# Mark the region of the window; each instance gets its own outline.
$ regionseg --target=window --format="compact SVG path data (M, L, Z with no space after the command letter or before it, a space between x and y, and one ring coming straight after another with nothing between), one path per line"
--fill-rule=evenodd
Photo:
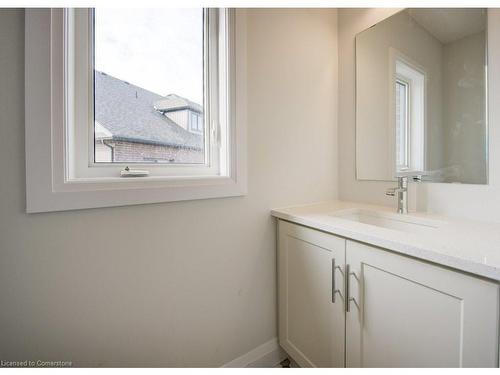
M203 122L201 114L195 112L191 112L190 115L190 127L191 131L198 133L203 132Z
M396 99L396 155L397 169L400 171L409 170L409 117L408 119L409 111L409 84L401 80L396 80L395 89L396 93L395 97Z
M227 67L224 45L224 28L228 18L227 12L214 9L168 9L75 9L66 11L67 29L76 36L66 41L67 49L75 52L65 63L74 70L74 82L69 82L69 92L75 92L68 99L68 106L75 114L72 131L68 132L68 153L74 156L68 170L71 179L82 178L117 177L125 167L149 170L150 176L214 176L228 173L222 169L226 164L228 139L217 139L218 134L227 134L227 124L223 117L228 109L223 102ZM207 118L202 122L211 125L213 129L202 129L202 123L192 122L193 112Z
M425 73L423 69L407 57L398 52L394 59L394 83L393 87L394 107L395 141L395 151L396 173L401 172L421 172L425 171L425 140L426 124L425 115Z
M204 41L205 24L210 16L201 8L171 9L97 9L89 14L93 24L94 128L93 157L90 163L156 163L203 164L207 162L205 135L198 119L204 112L204 86L203 79L208 68L203 52L211 47L208 38ZM191 114L191 128L187 127L186 112Z
M37 147L27 147L27 200L28 212L46 211L241 195L245 193L245 130L244 103L245 67L236 65L237 58L246 52L245 13L226 9L154 9L150 10L80 9L27 9L26 17L26 142ZM126 167L148 170L148 177L122 179L119 172Z

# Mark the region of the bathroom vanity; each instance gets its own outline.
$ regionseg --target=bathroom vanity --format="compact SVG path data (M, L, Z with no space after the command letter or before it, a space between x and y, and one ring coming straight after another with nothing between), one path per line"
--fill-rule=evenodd
M385 207L336 201L314 205L273 210L272 215L278 219L279 343L299 365L305 367L499 367L499 333L500 225L468 221L427 214L398 214Z
M431 182L463 184L488 184L487 46L488 14L486 9L418 9L401 10L358 33L355 38L356 64L355 78L356 86L356 184L381 182L391 181L398 184L385 193L398 198L398 213L388 208L339 201L272 211L278 222L279 343L299 365L318 367L499 367L500 224L480 223L427 214L407 214L408 182Z

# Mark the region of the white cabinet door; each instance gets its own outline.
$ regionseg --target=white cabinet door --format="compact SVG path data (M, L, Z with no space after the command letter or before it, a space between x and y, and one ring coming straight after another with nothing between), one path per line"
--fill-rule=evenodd
M279 220L279 234L278 257L279 289L279 339L281 345L301 367L344 367L345 345L345 314L343 296L344 285L342 273L345 261L345 240L325 233ZM335 293L334 299L332 285L342 293Z
M352 241L347 241L346 260L351 272L349 279L349 297L354 298L346 315L346 357L347 367L497 367L499 331L497 326L499 289L495 283L416 260Z

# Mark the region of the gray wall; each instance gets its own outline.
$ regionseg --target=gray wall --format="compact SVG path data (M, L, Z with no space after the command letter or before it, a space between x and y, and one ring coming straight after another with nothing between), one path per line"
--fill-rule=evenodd
M0 10L0 360L68 360L80 365L220 366L276 336L275 229L268 211L273 207L331 199L337 196L337 154L336 104L337 100L336 12L321 10L251 10L248 15L248 165L249 194L245 197L37 214L25 214L24 121L24 14L22 10Z

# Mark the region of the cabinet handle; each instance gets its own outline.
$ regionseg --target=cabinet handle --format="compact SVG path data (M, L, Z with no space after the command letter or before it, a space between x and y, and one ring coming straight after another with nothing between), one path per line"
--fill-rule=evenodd
M346 264L345 269L345 293L346 299L345 308L346 312L349 312L350 310L350 299L349 294L350 296L349 288L350 268L349 264Z
M332 303L335 303L336 301L336 296L337 292L342 298L342 294L340 290L336 289L335 274L335 270L338 268L340 272L342 272L339 266L336 266L334 257L333 259L332 257L332 286L331 299Z
M335 303L335 296L336 292L335 283L335 260L336 259L332 258L332 293L331 297L332 303Z
M357 302L354 297L350 297L350 279L351 275L358 279L358 278L354 272L350 272L350 268L349 264L346 264L345 269L345 294L346 298L345 309L346 312L350 312L350 302L352 301L359 309L359 306Z

